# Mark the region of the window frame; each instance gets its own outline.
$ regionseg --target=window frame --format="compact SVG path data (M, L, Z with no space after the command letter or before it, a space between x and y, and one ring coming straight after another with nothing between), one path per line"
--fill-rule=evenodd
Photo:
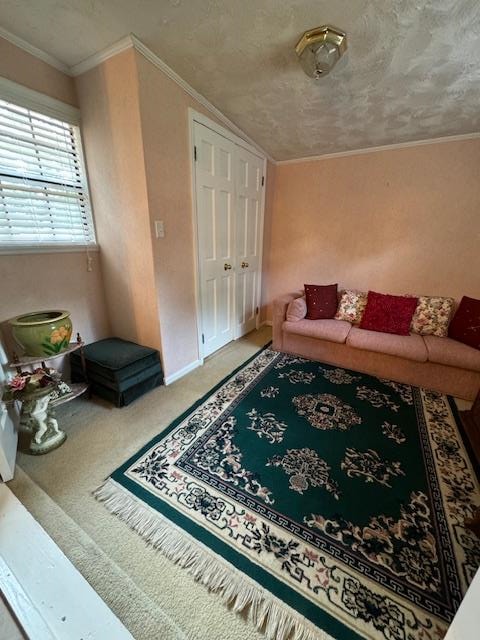
M62 243L45 243L18 245L0 244L0 255L24 254L33 253L63 253L93 251L98 251L99 249L93 206L90 193L87 165L83 145L80 114L79 109L46 95L23 86L0 76L0 99L69 124L73 127L78 160L81 171L81 184L88 198L95 242L90 244Z

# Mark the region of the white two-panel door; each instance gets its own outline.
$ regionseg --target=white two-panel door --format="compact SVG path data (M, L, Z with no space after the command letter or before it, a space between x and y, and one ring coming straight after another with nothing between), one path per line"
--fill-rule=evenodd
M201 327L204 358L229 342L255 328L259 293L261 233L263 221L262 210L262 185L263 159L206 126L195 121L194 128L195 162L195 195L196 199Z
M237 144L236 163L237 172L236 191L236 249L236 338L241 336L256 328L256 322L258 311L258 296L261 267L262 213L262 193L263 159Z
M206 357L235 338L234 328L235 218L235 177L234 164L235 144L201 124L195 123L195 171L199 272L199 284L201 303L203 352Z

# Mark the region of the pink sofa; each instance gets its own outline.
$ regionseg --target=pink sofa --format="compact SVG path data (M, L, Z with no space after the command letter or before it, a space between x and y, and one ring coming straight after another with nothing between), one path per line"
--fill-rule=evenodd
M402 336L360 329L343 320L300 320L292 322L286 320L287 307L292 300L301 296L302 292L281 296L274 301L273 318L273 348L279 351L295 354L373 375L435 390L468 400L474 399L480 387L480 351L450 338L416 335Z

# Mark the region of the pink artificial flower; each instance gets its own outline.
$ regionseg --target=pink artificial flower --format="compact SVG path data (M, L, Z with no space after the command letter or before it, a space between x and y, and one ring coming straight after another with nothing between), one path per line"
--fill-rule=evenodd
M23 390L26 384L27 380L26 376L22 376L18 375L18 376L14 377L9 383L10 388L14 391L19 391Z

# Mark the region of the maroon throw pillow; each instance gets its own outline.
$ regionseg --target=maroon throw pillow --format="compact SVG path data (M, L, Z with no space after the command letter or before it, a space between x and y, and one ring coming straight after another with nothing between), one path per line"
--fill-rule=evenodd
M413 297L399 296L377 293L369 290L368 294L367 303L359 328L375 331L403 335L409 335L411 321L417 305L418 298Z
M464 296L461 301L459 306L449 326L448 333L449 337L480 350L480 300Z
M310 285L304 284L307 309L307 313L305 317L312 320L333 318L337 310L338 301L337 284L327 285Z

